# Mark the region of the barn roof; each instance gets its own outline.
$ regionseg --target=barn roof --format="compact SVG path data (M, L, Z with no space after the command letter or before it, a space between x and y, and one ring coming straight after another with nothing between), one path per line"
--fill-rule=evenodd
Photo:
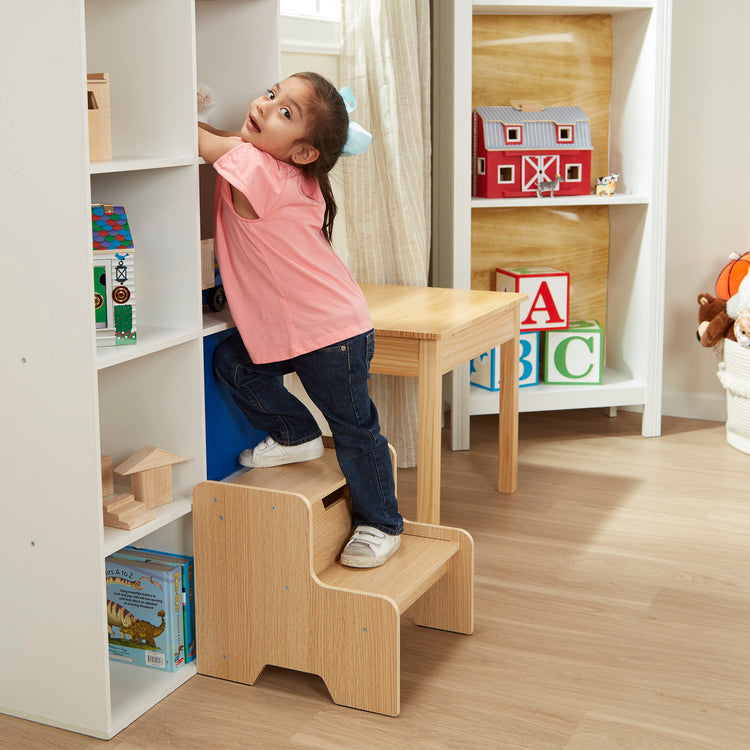
M540 111L522 111L510 106L476 107L477 113L484 123L484 133L485 145L488 150L510 150L549 149L561 150L568 149L592 149L589 119L579 106L554 106L546 107ZM523 125L523 143L505 143L505 129L506 125ZM557 125L573 125L574 140L570 143L559 143L557 139Z

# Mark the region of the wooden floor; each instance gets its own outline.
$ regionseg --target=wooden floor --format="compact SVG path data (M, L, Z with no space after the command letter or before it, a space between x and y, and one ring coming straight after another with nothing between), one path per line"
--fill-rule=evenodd
M496 417L473 418L471 452L450 452L444 430L442 523L466 527L476 540L476 632L470 637L419 628L407 621L402 626L402 714L395 719L335 706L318 677L267 667L254 687L197 676L108 743L113 750L232 749L392 750L458 748L512 750L748 750L750 738L750 457L726 445L723 424L664 418L662 438L641 439L639 415L624 413L610 419L602 410L521 415L519 489L514 497L495 494ZM0 748L23 750L105 747L99 741L0 715ZM398 472L402 511L413 518L416 472Z

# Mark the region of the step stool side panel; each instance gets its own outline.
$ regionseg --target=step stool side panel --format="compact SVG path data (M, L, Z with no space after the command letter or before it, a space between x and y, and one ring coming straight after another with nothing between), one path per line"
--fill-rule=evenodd
M318 583L313 602L313 648L315 669L311 670L323 679L334 703L396 717L400 711L400 614L394 602L386 597L361 592L341 590Z
M266 664L309 672L309 654L311 566L311 508L306 499L295 494L221 483L211 483L211 497L194 503L194 522L196 534L196 610L203 626L198 628L202 658L198 665L200 672L252 684Z
M416 536L423 536L458 542L459 550L447 563L447 572L409 608L408 613L417 625L466 634L472 634L474 627L474 543L472 537L462 529L405 521L404 533Z

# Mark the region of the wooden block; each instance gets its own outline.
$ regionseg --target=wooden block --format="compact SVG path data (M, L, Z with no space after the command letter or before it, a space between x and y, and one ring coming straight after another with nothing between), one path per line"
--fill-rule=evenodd
M603 367L604 334L602 328L596 320L572 322L568 329L559 331L549 331L545 333L545 372L544 376L545 382L553 384L601 384Z
M110 103L109 77L107 73L87 74L88 119L89 131L89 161L111 160L112 156Z
M113 465L112 457L107 455L101 454L101 470L102 492L103 497L110 495L114 492Z
M496 291L520 292L528 294L528 299L521 303L520 324L520 331L564 329L568 326L569 314L569 274L565 271L549 266L516 266L496 269Z
M203 290L215 287L215 266L214 243L214 239L203 239L201 242L201 277Z
M131 493L119 493L103 501L103 508L104 524L111 527L129 530L136 528L156 518L156 513L140 502L136 501Z
M172 487L172 471L171 466L164 466L137 473L131 475L131 490L136 499L151 509L171 502L173 498Z
M535 331L520 333L519 380L518 387L522 387L539 384L539 349L540 333ZM471 360L470 371L470 382L474 385L492 391L499 391L501 386L500 367L500 346Z
M150 446L144 446L115 468L115 472L123 476L131 476L131 488L136 500L144 503L151 508L171 502L173 498L172 491L172 465L190 460L184 456Z

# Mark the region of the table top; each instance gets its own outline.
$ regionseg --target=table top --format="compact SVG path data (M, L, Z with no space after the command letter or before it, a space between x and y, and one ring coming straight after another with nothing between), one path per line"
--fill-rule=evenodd
M465 326L495 315L503 314L527 298L527 294L519 293L378 284L361 284L373 321L376 334L403 338L438 339L448 336Z

